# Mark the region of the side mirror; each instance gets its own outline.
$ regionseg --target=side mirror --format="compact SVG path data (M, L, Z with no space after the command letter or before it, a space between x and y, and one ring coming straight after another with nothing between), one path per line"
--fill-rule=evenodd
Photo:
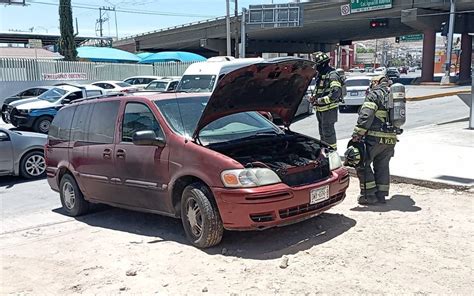
M164 147L166 142L163 138L157 137L154 131L150 130L145 130L143 131L138 131L133 134L132 140L133 144L140 146L153 146Z
M65 98L62 100L62 104L67 104L71 103L71 99L67 98Z
M3 132L0 131L0 141L8 141L9 139L9 137L7 133Z

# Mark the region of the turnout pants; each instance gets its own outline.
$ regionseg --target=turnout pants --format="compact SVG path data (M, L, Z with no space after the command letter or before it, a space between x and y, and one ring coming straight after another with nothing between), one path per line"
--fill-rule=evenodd
M316 111L316 115L318 122L319 134L321 140L329 144L332 148L337 149L337 141L335 128L335 124L338 119L338 108L334 108L326 111Z
M395 144L386 144L377 137L366 136L367 151L365 167L359 166L356 170L360 183L361 195L368 194L366 195L387 196L389 195L390 178L389 163L394 154L394 150ZM366 192L363 191L365 187Z

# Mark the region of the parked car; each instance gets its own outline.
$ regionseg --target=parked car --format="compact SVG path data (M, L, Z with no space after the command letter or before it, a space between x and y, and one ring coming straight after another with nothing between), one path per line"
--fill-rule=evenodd
M91 97L104 95L104 91L100 88L96 86L75 86L68 84L62 84L52 88L37 97L16 101L6 106L2 114L3 121L11 124L18 128L27 129L37 132L44 133L48 133L51 122L59 109L68 104L76 100L87 97Z
M90 203L103 203L124 208L167 215L181 219L187 237L193 245L204 248L219 244L225 230L243 230L262 229L296 222L313 217L341 202L349 183L348 171L342 166L338 153L319 140L278 127L253 110L258 109L279 113L286 127L290 125L297 108L315 71L312 62L300 59L287 58L266 62L261 62L232 71L220 80L213 93L165 93L96 100L89 100L68 106L60 110L53 122L45 148L48 182L52 189L59 192L62 205L67 215L76 216L87 213Z
M99 81L97 82L92 83L92 85L102 88L106 94L129 93L130 93L134 92L138 90L137 88L125 82L119 81Z
M146 91L160 91L158 92L172 91L176 90L177 87L180 81L180 78L165 78L161 79L155 80L149 83L144 89Z
M371 76L353 76L346 79L345 84L347 89L347 93L344 98L344 102L339 104L339 110L342 112L350 109L354 109L358 110L361 105L363 104L369 88L371 80Z
M386 75L387 69L384 67L379 67L375 69L373 73L375 75Z
M352 73L364 73L365 71L365 69L363 68L356 67L349 69L349 72Z
M135 87L139 90L141 90L145 88L150 82L163 78L162 76L132 76L134 77L125 78L123 82L127 83Z
M36 178L45 176L45 170L46 168L43 149L47 141L47 136L43 134L11 130L0 128L0 176L9 175L21 176L25 178Z
M34 97L36 97L40 95L51 88L51 86L39 86L37 87L32 87L24 90L18 93L3 100L3 105L6 105L19 100ZM2 110L3 108L3 106L2 105Z
M386 74L388 78L392 79L396 79L400 78L400 73L396 68L392 67L391 67L387 69Z

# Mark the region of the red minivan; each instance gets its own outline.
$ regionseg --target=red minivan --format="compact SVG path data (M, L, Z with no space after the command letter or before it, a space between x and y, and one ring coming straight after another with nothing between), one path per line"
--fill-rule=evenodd
M63 207L69 215L76 216L86 213L90 203L102 203L124 208L181 218L187 237L193 245L203 248L215 245L221 241L224 230L255 230L294 223L317 215L342 201L349 183L349 173L342 166L338 153L321 141L290 131L289 126L311 80L317 74L313 63L303 59L286 58L253 64L231 72L221 78L212 94L171 93L124 97L109 97L78 102L60 110L52 123L45 151L48 181L52 189L59 192ZM263 110L278 114L283 121L285 128L278 127L254 110Z

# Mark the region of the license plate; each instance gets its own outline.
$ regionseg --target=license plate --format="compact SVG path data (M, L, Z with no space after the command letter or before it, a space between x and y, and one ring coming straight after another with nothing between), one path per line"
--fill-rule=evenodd
M358 96L358 92L350 92L350 95L353 96Z
M327 200L329 197L329 186L324 186L324 187L316 189L311 190L310 195L310 204L314 204Z

